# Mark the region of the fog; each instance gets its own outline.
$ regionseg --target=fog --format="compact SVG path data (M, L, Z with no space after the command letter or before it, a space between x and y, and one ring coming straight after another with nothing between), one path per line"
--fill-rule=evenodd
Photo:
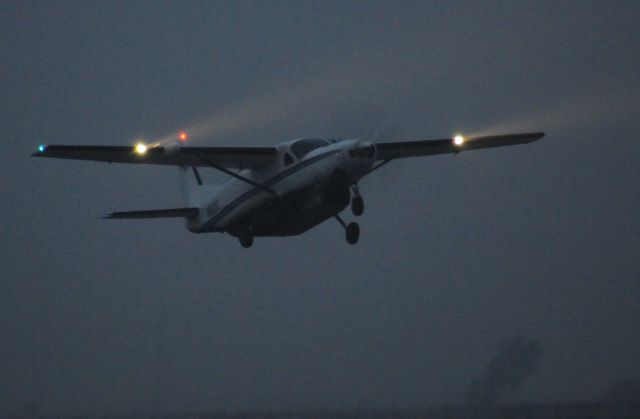
M466 404L474 387L491 404L605 400L634 392L640 341L640 189L637 185L640 123L640 45L637 2L366 2L139 2L131 3L5 2L0 8L0 46L3 52L0 111L3 158L0 166L1 216L0 416L39 415L136 415L291 409L397 409ZM38 144L131 145L137 140L168 142L185 129L192 145L271 145L298 137L370 138L383 141L544 130L548 135L536 144L391 162L359 183L366 205L359 245L346 245L341 227L333 219L296 238L259 238L249 251L227 234L191 235L179 220L101 221L104 212L179 207L178 174L176 168L117 165L30 158ZM503 359L517 364L517 376L504 375ZM207 184L225 178L202 169Z

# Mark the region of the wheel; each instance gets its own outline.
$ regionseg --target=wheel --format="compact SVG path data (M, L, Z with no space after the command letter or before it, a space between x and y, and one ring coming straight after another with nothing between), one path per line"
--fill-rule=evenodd
M363 198L359 196L356 196L352 198L351 202L351 206L352 212L355 216L359 216L363 214L364 210L364 202Z
M346 226L346 239L349 244L355 244L358 242L360 233L360 229L358 224L354 222L351 223Z
M248 232L244 233L243 233L238 237L241 245L245 248L248 248L252 246L254 240L253 235Z

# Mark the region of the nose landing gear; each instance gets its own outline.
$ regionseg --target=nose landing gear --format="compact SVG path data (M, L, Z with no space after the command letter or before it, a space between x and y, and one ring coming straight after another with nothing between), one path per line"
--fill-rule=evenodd
M352 213L356 216L360 216L363 214L364 210L364 202L362 197L358 196L354 196L351 201L351 205Z
M360 195L358 186L355 184L351 186L352 195L351 202L351 207L352 213L356 216L361 216L364 211L364 200Z
M353 245L358 242L360 235L360 228L358 223L353 222L346 224L339 215L335 215L336 220L341 224L345 231L347 243ZM350 186L351 194L351 211L356 216L361 216L364 211L364 200L360 195L357 183Z

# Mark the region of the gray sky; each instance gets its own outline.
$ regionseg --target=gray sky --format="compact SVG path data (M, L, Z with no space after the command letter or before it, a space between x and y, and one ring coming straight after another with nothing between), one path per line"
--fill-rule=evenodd
M640 199L639 174L640 90L640 7L635 1L249 2L2 2L0 8L1 73L0 258L0 415L20 413L26 401L38 403L44 413L128 413L196 411L220 409L331 407L408 407L463 400L466 384L481 373L501 340L520 333L540 342L543 352L538 371L511 400L547 401L597 398L610 381L640 372ZM298 137L319 135L381 139L438 138L454 134L544 130L548 136L533 145L393 162L360 184L367 205L358 246L347 246L338 223L330 221L297 238L258 239L250 251L229 236L190 234L178 220L108 222L98 216L114 210L163 208L179 205L176 169L30 159L37 144L131 144L137 137L158 138L187 128L197 145L267 145Z

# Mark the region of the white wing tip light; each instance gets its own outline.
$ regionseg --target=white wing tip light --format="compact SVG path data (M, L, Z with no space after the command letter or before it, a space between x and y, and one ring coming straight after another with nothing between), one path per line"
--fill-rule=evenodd
M142 156L142 155L146 154L147 150L148 150L148 146L141 142L140 142L135 145L135 151L137 154Z

